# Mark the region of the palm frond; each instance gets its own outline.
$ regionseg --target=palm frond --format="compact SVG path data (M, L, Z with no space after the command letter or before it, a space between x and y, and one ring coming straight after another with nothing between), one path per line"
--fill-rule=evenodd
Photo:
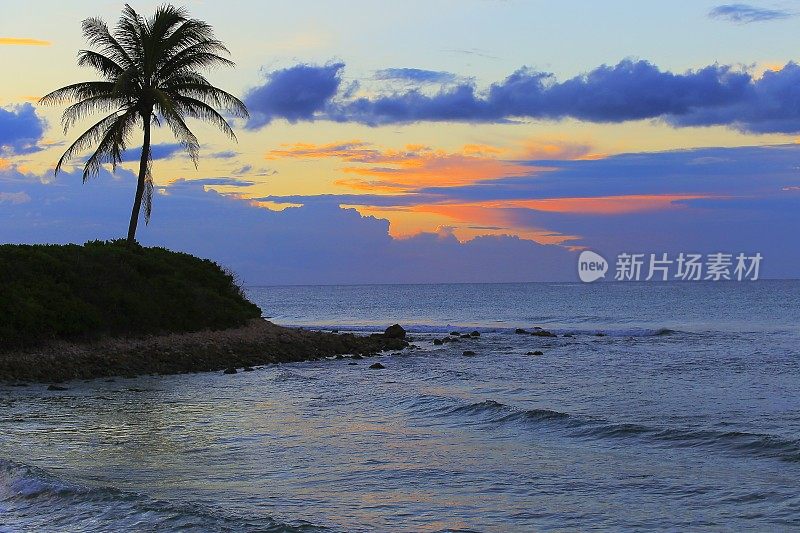
M236 63L226 58L222 57L215 52L203 50L199 48L190 47L179 52L172 58L161 66L158 71L159 76L166 81L172 76L194 71L201 68L208 69L219 67L234 67Z
M116 63L124 69L130 68L134 64L132 59L129 54L122 45L111 33L105 22L101 19L94 17L83 20L82 25L83 33L89 44L100 49L100 53Z
M249 114L245 105L241 100L223 90L207 84L187 83L171 86L167 90L169 93L193 99L198 100L207 105L211 105L221 108L237 117L243 118L247 118Z
M146 170L144 183L145 185L143 193L144 212L145 218L145 222L148 226L152 213L153 197L154 187L151 169L152 165L151 160L148 160Z
M93 154L88 158L85 164L83 174L83 180L86 181L90 178L97 175L103 163L110 163L115 171L117 164L122 162L122 155L127 145L127 138L138 117L136 110L129 110L117 118L106 131Z
M41 105L47 105L60 104L71 101L89 98L102 95L110 94L114 91L115 83L108 81L91 81L72 84L55 90L47 94L38 100Z
M90 50L80 50L78 54L78 65L91 67L98 71L100 75L104 77L108 80L112 80L117 76L123 73L125 69L112 59L100 53Z
M192 118L201 119L214 125L234 141L236 140L236 135L225 118L212 107L202 101L186 96L176 96L174 99L177 108L184 114Z
M108 115L93 125L76 139L67 149L60 158L55 168L54 173L56 175L60 172L64 163L72 159L76 153L84 151L94 144L105 135L113 123L119 118L119 114L115 112Z
M63 113L61 121L65 134L77 122L96 112L124 111L126 100L114 95L101 94L96 96L89 97L73 104L67 107Z

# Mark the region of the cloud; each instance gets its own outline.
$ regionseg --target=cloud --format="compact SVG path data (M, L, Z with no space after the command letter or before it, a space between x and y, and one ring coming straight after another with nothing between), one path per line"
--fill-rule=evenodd
M502 151L494 147L481 145L467 145L457 152L449 152L422 145L408 145L400 149L387 149L359 140L353 140L320 145L300 143L267 152L267 159L337 159L349 164L340 170L349 177L338 179L335 184L352 189L372 191L379 190L399 190L436 184L446 186L472 183L482 180L530 173L530 167L498 159L497 155Z
M0 153L15 153L19 154L28 153L40 150L38 143L42 138L46 123L36 113L34 106L29 103L25 103L4 108L0 107Z
M344 67L344 63L331 63L324 66L302 64L270 73L266 78L265 83L248 91L244 99L251 116L245 127L255 129L266 125L276 118L283 118L293 123L302 120L312 120L318 112L322 111L328 102L337 92L341 83L341 72Z
M531 170L530 175L492 179L448 187L423 187L396 194L364 194L247 198L242 196L251 180L222 177L176 182L159 189L152 224L140 227L142 243L166 246L215 259L239 272L248 283L355 283L471 281L575 280L575 256L563 247L530 242L563 242L568 246L590 247L609 258L620 252L653 253L761 252L764 257L764 277L800 278L800 248L793 245L800 222L800 145L726 148L709 148L650 153L623 154L597 159L524 161ZM115 178L103 170L98 179L84 185L78 172L60 176L50 183L9 166L0 171L0 242L74 242L124 236L135 186L134 174L121 168ZM394 214L436 223L412 232L396 232ZM303 205L277 212L257 207L261 201ZM230 195L222 194L213 187L234 187Z
M246 164L232 171L232 175L237 176L244 176L244 175L256 177L257 176L263 177L267 177L272 176L278 174L277 170L265 167L260 167L256 168L252 165Z
M170 159L177 155L185 153L185 148L179 143L159 143L151 145L151 156L153 160L166 159ZM141 155L141 147L140 147L126 149L122 155L122 160L126 162L139 162Z
M328 204L316 204L277 212L257 207L252 202L210 190L206 186L239 184L221 179L172 182L156 197L157 207L150 226L140 226L139 239L143 244L164 246L210 258L231 268L250 284L379 283L572 280L574 255L566 250L506 236L481 237L462 243L447 231L421 234L408 239L393 239L388 232L390 222ZM45 184L33 177L10 173L0 174L0 190L3 194L26 195L31 199L24 203L4 203L0 213L0 242L80 242L124 236L128 211L136 183L132 173L123 170L115 180L104 170L97 180L82 186L79 173L61 175L53 183Z
M50 46L52 43L49 41L36 39L26 38L0 37L0 46L6 45L15 46Z
M219 152L215 152L211 153L206 156L207 157L215 159L230 159L238 157L240 155L236 152L232 151L221 151Z
M19 204L29 202L31 199L29 195L23 191L18 192L0 192L0 204L7 202L13 204Z
M255 114L247 126L254 130L277 118L284 118L290 122L320 120L361 123L372 126L424 122L505 123L524 120L558 120L569 119L599 123L615 123L651 119L661 120L675 127L720 125L752 133L800 133L800 66L792 62L774 71L767 71L760 78L741 68L717 64L681 73L663 71L649 61L626 59L612 66L602 65L588 72L560 82L552 74L523 67L502 80L481 91L470 81L449 84L432 93L423 90L426 83L421 82L403 91L377 92L368 95L354 96L339 91L343 63L337 63L322 67L303 65L278 71L268 76L266 85L249 92L246 100Z
M761 8L746 4L736 3L738 4L726 4L715 7L709 13L709 18L723 20L740 24L746 24L750 23L784 19L794 16L794 14L785 10Z
M375 78L379 80L394 80L407 81L421 83L441 83L439 84L451 83L457 80L457 76L452 73L444 71L436 71L413 68L389 68L376 71Z
M256 182L230 177L220 177L216 178L205 178L195 179L190 182L194 185L211 186L247 187L252 186Z
M493 84L482 96L472 84L462 84L444 89L431 96L415 90L370 98L364 97L340 104L333 114L333 119L352 120L375 125L397 122L443 121L497 122L528 118L555 120L570 118L590 122L613 122L685 115L699 108L716 107L739 102L750 87L751 75L722 66L711 66L681 74L660 71L655 65L645 61L625 60L613 66L603 65L583 75L559 82L550 74L527 68L519 69L503 81Z
M408 188L394 194L366 194L266 196L258 200L296 205L326 204L353 206L362 213L382 216L418 230L432 231L431 224L449 225L460 238L486 233L511 234L545 243L559 243L611 252L638 250L650 252L694 249L711 252L716 248L769 251L777 276L800 276L795 247L785 247L800 224L800 144L696 149L569 159L539 159L514 162L531 170L525 175L492 178L453 186L436 185Z

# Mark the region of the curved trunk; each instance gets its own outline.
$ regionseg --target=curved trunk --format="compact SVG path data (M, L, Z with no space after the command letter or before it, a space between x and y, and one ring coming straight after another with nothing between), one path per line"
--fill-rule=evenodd
M144 133L143 144L141 153L137 187L129 227L127 239L127 244L132 244L136 242L135 237L145 185L145 181L147 173L147 167L149 162L150 144L150 134L151 124L148 116L144 121L143 129Z

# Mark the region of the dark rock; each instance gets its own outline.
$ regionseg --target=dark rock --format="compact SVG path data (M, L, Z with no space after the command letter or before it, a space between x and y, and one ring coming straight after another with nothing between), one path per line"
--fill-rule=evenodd
M543 355L543 353L544 352L536 350L538 351L530 351L525 354L528 355L534 355L538 356L539 355Z
M466 333L460 335L460 338L469 338L471 337L470 334Z
M250 372L254 371L254 368L247 366L246 365L243 369L244 372Z
M360 354L356 354L352 356L351 359L355 360L359 360L363 359L363 356L359 355Z
M544 337L556 337L557 335L551 332L544 330L540 329L536 329L538 330L531 332L532 337L533 336Z
M47 388L48 391L66 391L69 389L67 388L62 386L50 384Z
M565 333L567 334L562 335L563 337L570 338L574 337L574 335L570 333Z
M472 337L480 337L480 335L481 335L479 331L472 331L469 335Z
M223 372L223 374L236 374L237 372L236 368L232 367L227 367Z
M368 367L371 369L385 369L386 367L380 363L375 363L371 365Z
M519 328L518 327L515 331L515 334L526 334L528 333L525 329Z
M541 330L544 329L538 326L534 326L533 329L536 330Z
M388 338L399 339L404 339L406 335L406 331L398 324L393 324L387 328L384 332L384 336Z
M353 362L349 362L348 365L356 365L359 363Z
M338 359L343 359L344 357L343 355L339 354L338 353L335 357L335 359L340 360Z
M336 334L340 332L339 331L338 329L332 329L331 332L332 333Z
M603 337L607 335L606 334L601 332L597 332L599 333L595 333L595 336L599 337Z
M464 351L462 355L465 356L475 356L476 354L476 352L468 350L466 351Z
M441 339L434 339L433 342L434 345L441 345L445 342Z
M454 336L459 336L460 334L459 332L455 331L451 332L450 331L449 335Z

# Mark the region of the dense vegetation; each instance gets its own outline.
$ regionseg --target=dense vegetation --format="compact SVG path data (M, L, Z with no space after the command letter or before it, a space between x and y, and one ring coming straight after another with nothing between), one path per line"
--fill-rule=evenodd
M261 310L246 299L232 276L214 262L161 248L127 247L123 241L97 242L82 245L0 245L0 350L33 345L54 339L83 340L105 335L133 335L229 328L245 324L249 319L261 317Z

